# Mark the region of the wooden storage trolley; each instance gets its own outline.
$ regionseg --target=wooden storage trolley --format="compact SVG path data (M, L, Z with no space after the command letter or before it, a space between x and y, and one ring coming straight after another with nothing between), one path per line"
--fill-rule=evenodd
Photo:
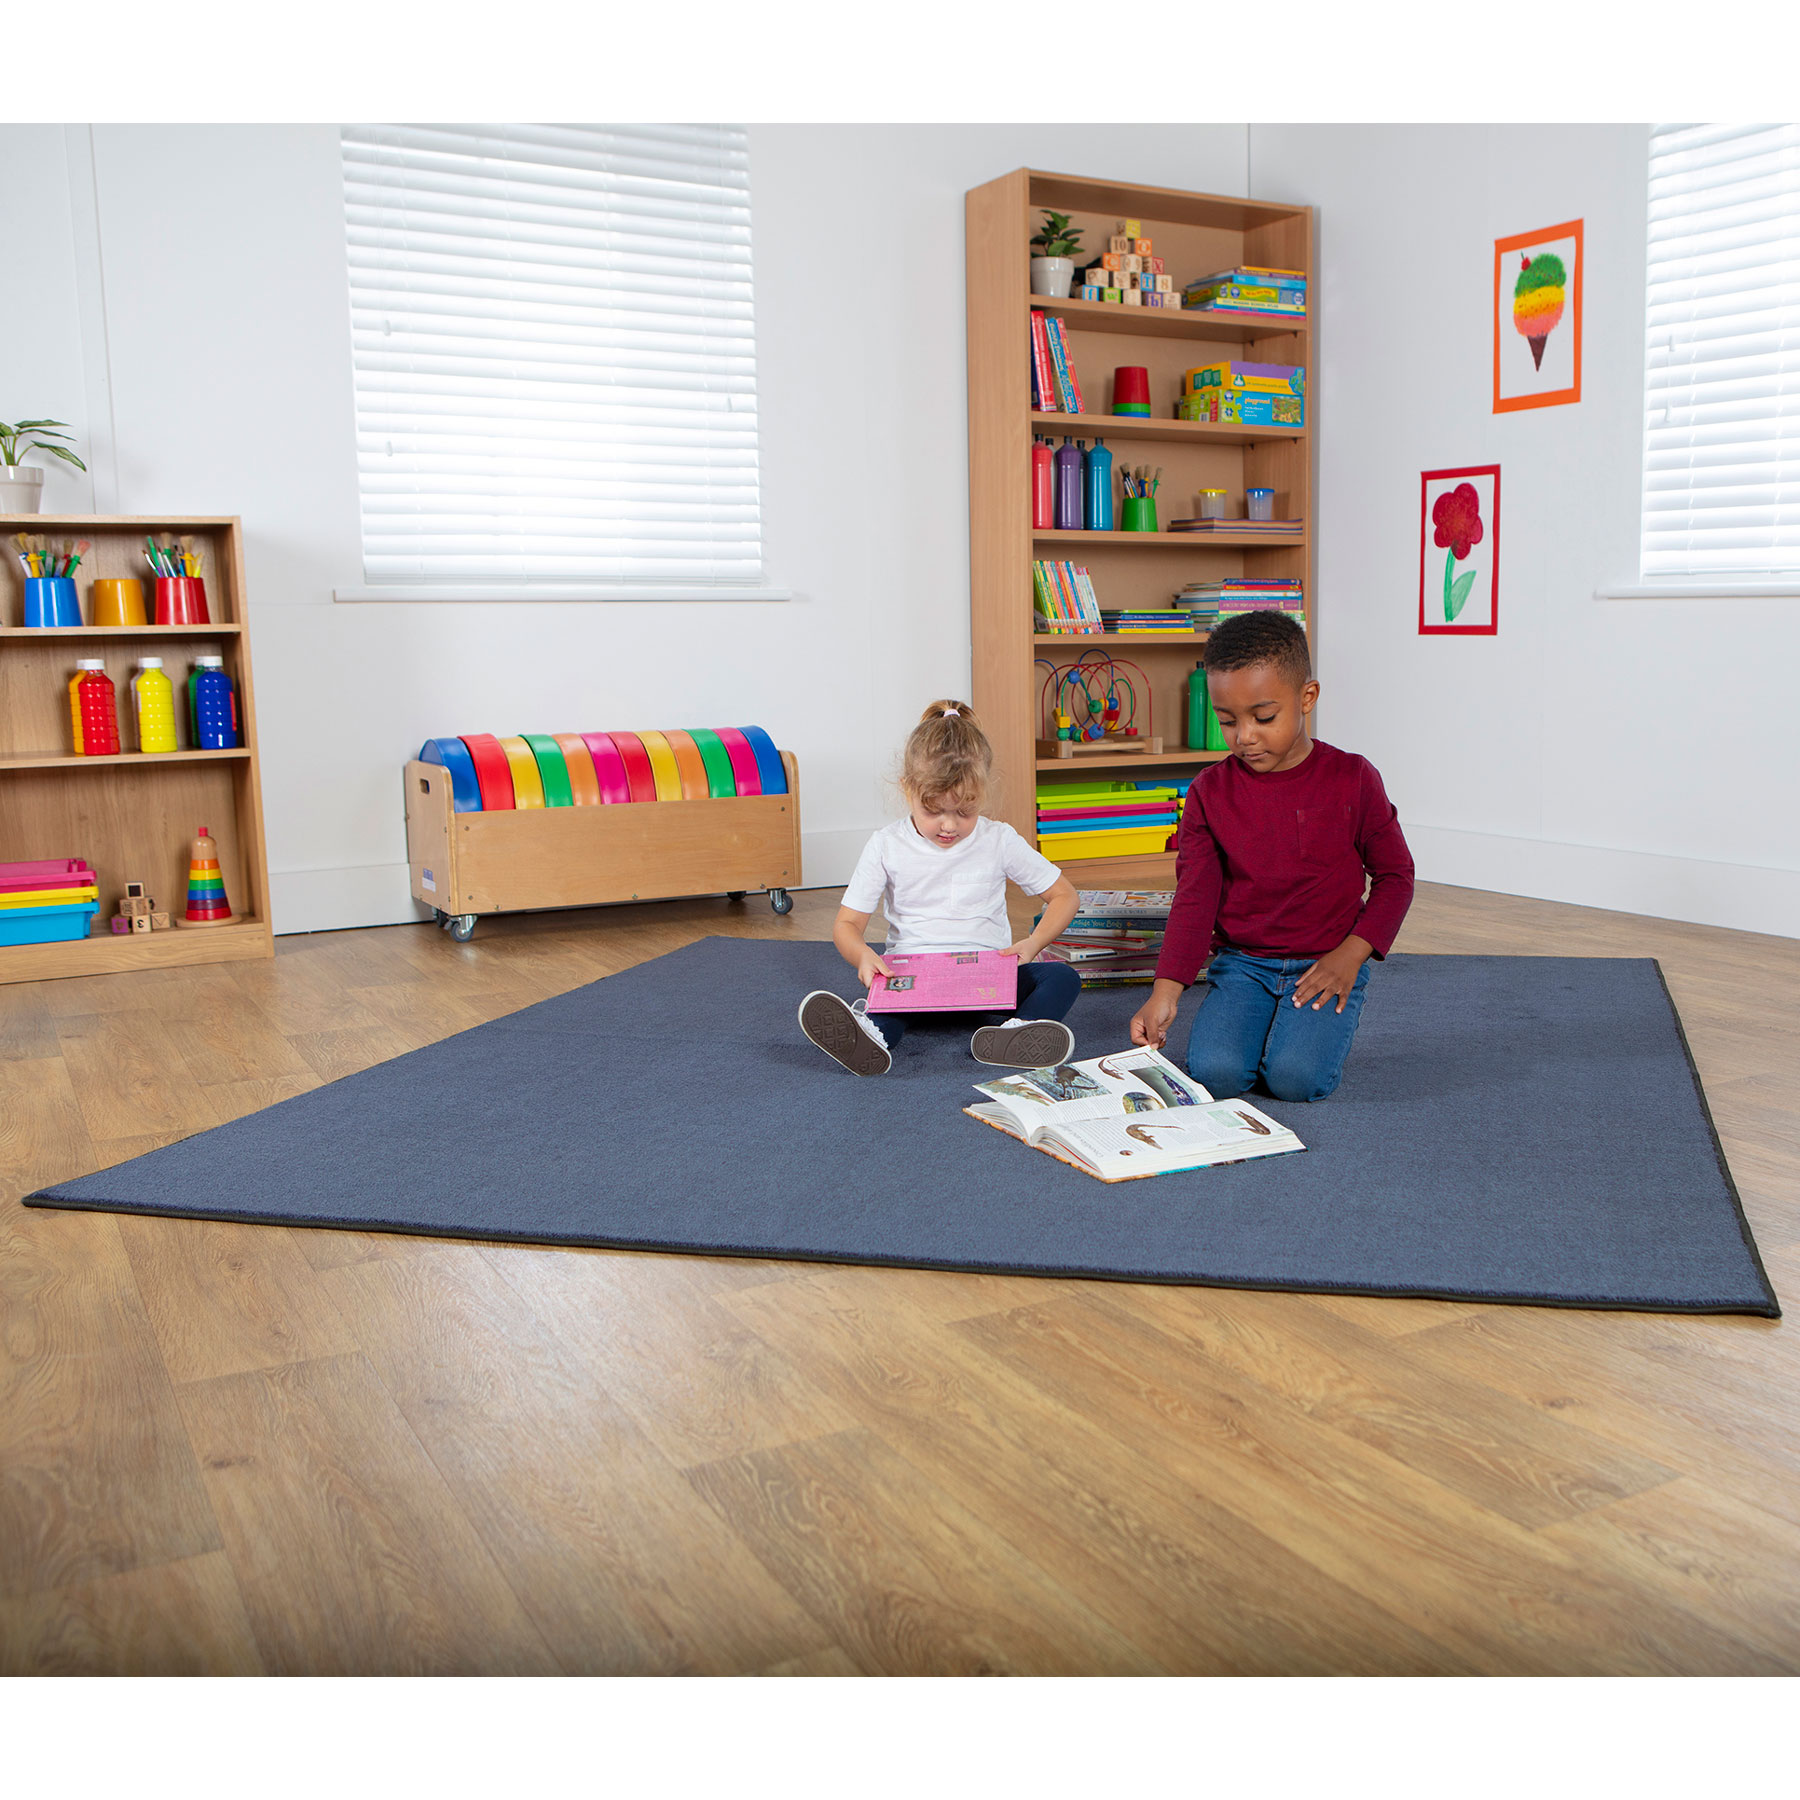
M797 759L782 751L786 794L456 813L453 807L451 774L446 767L416 760L407 763L403 782L412 896L433 909L458 941L468 940L480 915L725 893L735 899L752 890L767 890L773 910L782 915L793 907L788 889L802 880Z

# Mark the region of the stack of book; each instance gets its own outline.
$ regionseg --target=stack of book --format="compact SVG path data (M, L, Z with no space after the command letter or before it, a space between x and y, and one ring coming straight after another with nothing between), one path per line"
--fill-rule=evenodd
M1031 341L1032 406L1034 411L1079 415L1084 411L1079 383L1062 321L1035 309L1031 313L1030 337Z
M1305 370L1303 366L1230 361L1187 369L1176 417L1190 422L1305 426Z
M1168 608L1116 609L1102 608L1102 618L1107 631L1123 635L1146 636L1192 635L1194 627L1185 611Z
M1185 790L1179 783L1110 781L1069 784L1040 784L1037 793L1038 848L1049 860L1059 863L1106 857L1159 854L1168 848L1178 824Z
M1186 284L1182 294L1182 307L1228 318L1305 317L1307 279L1302 272L1242 265Z
M1171 892L1108 891L1083 890L1079 894L1079 910L1067 929L1042 952L1045 958L1076 966L1084 987L1108 987L1152 982L1173 896Z
M1293 616L1304 627L1305 619L1302 585L1298 579L1282 578L1259 580L1244 578L1227 578L1212 583L1191 583L1176 596L1176 605L1185 609L1196 631L1209 631L1219 620L1239 613L1259 611L1280 611Z
M1299 539L1304 531L1303 521L1296 519L1271 520L1265 521L1187 518L1170 520L1167 529L1171 532L1200 536L1221 535L1245 535L1271 539Z
M1106 630L1099 604L1086 567L1067 562L1033 561L1034 606L1038 616L1038 632L1054 635L1096 634Z

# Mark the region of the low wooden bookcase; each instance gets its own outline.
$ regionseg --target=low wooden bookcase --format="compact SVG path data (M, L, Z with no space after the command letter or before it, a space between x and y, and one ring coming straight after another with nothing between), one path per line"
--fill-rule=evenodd
M775 912L791 910L788 889L802 880L797 759L785 750L781 755L789 792L777 795L457 813L447 768L412 760L404 771L407 844L413 897L445 917L458 941L466 940L480 915L767 890Z

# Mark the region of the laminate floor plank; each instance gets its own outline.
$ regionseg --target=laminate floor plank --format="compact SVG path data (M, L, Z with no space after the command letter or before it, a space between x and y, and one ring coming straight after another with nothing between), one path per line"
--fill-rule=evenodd
M745 1673L827 1648L827 1636L675 1471L607 1392L605 1372L583 1368L500 1273L480 1253L458 1248L403 1262L366 1262L335 1268L324 1279L380 1375L566 1673Z
M208 1085L201 1089L216 1124L226 1124L307 1092L323 1084L302 1062L300 1075L295 1077L247 1080Z
M1741 1666L1745 1648L1661 1596L1612 1592L1551 1543L1327 1425L1300 1418L1261 1389L1179 1342L1116 1311L1081 1300L970 1321L954 1328L1064 1404L1132 1441L1157 1440L1168 1465L1213 1499L1483 1672L1588 1674L1730 1672Z
M103 1577L62 1589L0 1600L0 1675L250 1675L264 1672L236 1584L223 1552L212 1553Z
M368 1025L294 1034L289 1038L298 1054L321 1081L330 1082L408 1053L412 1045L389 1025L372 1023Z
M262 1659L271 1674L512 1674L557 1672L555 1660L436 1469L362 1356L351 1355L186 1384L176 1390Z
M100 1577L213 1552L221 1541L114 1218L104 1214L28 1211L11 1202L0 1209L0 1596L11 1597L73 1587Z
M749 1453L688 1469L687 1478L864 1673L923 1675L1126 1673L1163 1673L1151 1657L1116 1634L870 1432L854 1430Z
M7 1063L1 1080L4 1104L0 1104L0 1199L11 1201L42 1186L69 1179L94 1166L98 1154L88 1134L70 1070L60 1056L53 1059L33 1059Z
M1123 1289L1093 1301L1141 1319L1292 1404L1309 1417L1336 1428L1519 1524L1532 1527L1548 1524L1671 1480L1675 1472L1643 1453L1630 1451L1556 1416L1408 1353L1405 1343L1373 1333L1290 1295L1149 1286Z
M0 986L0 1063L54 1058L61 1054L51 1015L39 985Z
M1323 1573L1165 1467L1153 1446L1129 1447L1080 1415L1050 1403L1019 1377L886 1293L885 1269L811 1273L777 1290L750 1289L731 1298L731 1308L915 1467L1059 1585L1170 1672L1188 1674L1325 1674L1345 1669L1407 1674L1468 1672L1454 1655ZM939 1575L951 1587L969 1579L971 1572L945 1567Z
M98 1147L115 1138L199 1131L217 1122L182 1060L170 1030L158 1013L145 1008L61 1017L57 1023L62 1059L69 1070L90 1138Z
M121 1214L116 1222L170 1379L182 1383L353 1353L360 1347L288 1229L254 1225Z
M493 1245L485 1253L553 1334L566 1358L607 1391L674 1466L684 1466L843 1430L852 1422L785 1359L715 1301L682 1266L686 1258L596 1254L572 1257L555 1252Z

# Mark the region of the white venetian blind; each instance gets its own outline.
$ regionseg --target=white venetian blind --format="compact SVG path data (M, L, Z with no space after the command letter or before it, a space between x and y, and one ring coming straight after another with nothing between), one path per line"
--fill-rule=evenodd
M756 585L762 577L746 134L731 126L381 125L342 130L365 579L372 584L609 584L656 587Z
M1800 572L1800 126L1669 125L1653 128L1650 152L1645 461L1641 564L1644 576L1728 575L1740 579Z

